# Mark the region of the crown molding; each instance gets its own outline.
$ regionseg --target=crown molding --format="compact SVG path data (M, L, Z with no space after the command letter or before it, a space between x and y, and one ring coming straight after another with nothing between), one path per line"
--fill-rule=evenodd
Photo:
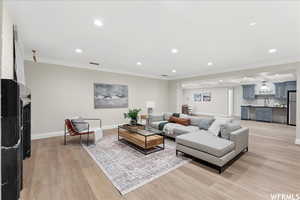
M89 66L88 64L81 64L68 62L52 59L44 57L39 57L37 63L43 63L48 64L59 65L67 67L77 68L89 70L100 71L113 73L122 74L140 77L154 79L164 80L168 80L167 78L163 78L159 76L149 75L131 72L128 72L120 70L113 70L104 68L100 66L100 67ZM28 61L33 62L31 57L25 57L25 60Z
M295 65L299 62L298 66L300 67L300 57L295 57L297 58L293 58L285 59L280 61L272 62L268 62L257 64L243 65L242 67L232 68L233 69L213 70L208 72L198 73L191 75L182 75L170 77L166 80L179 80L183 79L192 78L199 76L203 76L217 74L233 72L240 71L250 70L252 69L253 70L265 67L279 66L282 65ZM296 66L292 66L291 69L296 69Z
M181 75L169 77L162 77L153 75L149 75L119 70L114 70L101 67L99 67L89 66L88 64L84 64L74 63L58 60L53 59L45 57L39 57L38 62L41 63L49 64L60 65L68 67L72 67L91 70L107 72L120 74L124 74L128 75L141 77L162 80L178 80L192 78L200 76L204 76L225 73L236 72L238 71L253 70L265 67L268 67L284 65L292 65L290 69L294 69L297 67L295 66L299 61L299 68L300 66L300 57L286 59L284 60L273 62L267 62L258 64L244 65L240 67L229 69L218 70L218 69L207 72L192 74L194 75ZM32 58L28 56L24 59L32 62Z

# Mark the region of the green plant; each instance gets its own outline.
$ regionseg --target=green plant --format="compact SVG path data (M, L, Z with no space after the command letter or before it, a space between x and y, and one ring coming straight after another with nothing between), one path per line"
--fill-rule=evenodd
M125 118L129 118L131 119L131 123L137 123L138 115L138 113L142 110L140 109L129 109L128 113L124 113L124 118L127 119Z

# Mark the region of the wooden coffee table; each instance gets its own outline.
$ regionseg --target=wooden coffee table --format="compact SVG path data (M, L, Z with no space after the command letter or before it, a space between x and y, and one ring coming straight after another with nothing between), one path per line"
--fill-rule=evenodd
M118 128L118 141L120 141L128 145L142 153L146 155L152 153L162 150L165 148L165 137L163 132L159 130L155 129L152 129L146 130L144 125L139 125L139 124L134 126L127 124L123 124L125 125L119 125Z

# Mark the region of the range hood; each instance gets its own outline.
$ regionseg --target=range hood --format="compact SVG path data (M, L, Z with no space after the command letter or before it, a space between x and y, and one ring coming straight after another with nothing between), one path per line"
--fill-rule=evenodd
M274 93L271 87L269 86L268 85L266 81L262 81L262 83L260 87L258 92L260 93L258 94L265 95L272 95Z

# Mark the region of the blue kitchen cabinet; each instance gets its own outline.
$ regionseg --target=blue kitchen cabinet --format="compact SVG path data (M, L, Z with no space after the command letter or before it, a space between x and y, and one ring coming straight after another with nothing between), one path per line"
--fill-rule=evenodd
M281 82L279 83L275 83L275 98L281 100L286 99L286 84L285 82Z
M296 81L290 81L286 82L286 92L289 91L298 89L295 87L297 87L296 85Z
M256 119L257 121L272 122L272 108L263 107L259 108L261 107L257 107L255 111L256 117Z
M296 81L286 81L288 82L275 83L275 98L280 100L284 100L287 99L287 92L291 90L296 90Z
M255 85L243 85L243 98L247 100L254 100L255 98Z
M249 120L250 119L249 114L250 108L248 107L242 106L241 109L241 119L244 120Z

